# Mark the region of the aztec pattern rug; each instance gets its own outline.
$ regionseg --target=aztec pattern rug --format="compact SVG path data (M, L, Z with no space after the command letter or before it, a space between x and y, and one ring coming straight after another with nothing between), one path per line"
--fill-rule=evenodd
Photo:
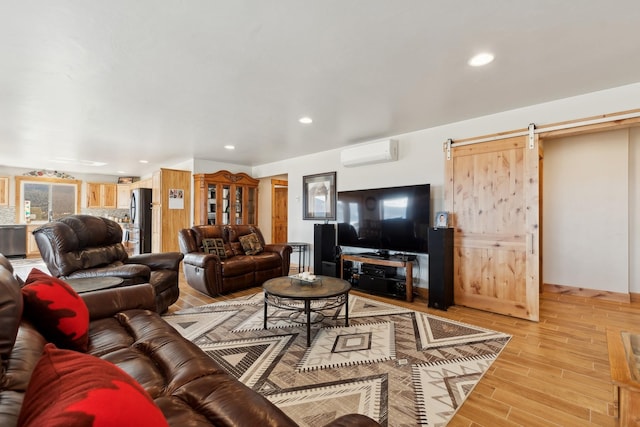
M310 348L306 348L306 327L291 320L291 311L268 307L267 330L263 329L264 303L263 294L259 294L188 309L163 317L187 338L199 346L232 375L270 400L302 426L323 425L344 414L358 412L373 418L384 426L445 426L508 342L509 335L354 295L349 296L349 326L344 326L344 307L333 309L318 316L311 330L312 340Z

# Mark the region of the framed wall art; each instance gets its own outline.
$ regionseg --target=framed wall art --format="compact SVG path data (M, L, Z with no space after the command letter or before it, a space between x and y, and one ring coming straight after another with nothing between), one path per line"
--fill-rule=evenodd
M303 176L303 220L336 220L336 172L330 172L312 175Z
M436 222L435 227L438 228L446 228L450 225L449 224L448 212L445 212L441 211L436 213Z

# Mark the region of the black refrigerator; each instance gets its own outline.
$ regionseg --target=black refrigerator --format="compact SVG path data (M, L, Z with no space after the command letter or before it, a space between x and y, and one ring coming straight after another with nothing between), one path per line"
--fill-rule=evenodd
M151 211L152 207L152 190L144 188L132 189L130 208L130 218L129 241L133 255L145 253L151 253L152 217Z

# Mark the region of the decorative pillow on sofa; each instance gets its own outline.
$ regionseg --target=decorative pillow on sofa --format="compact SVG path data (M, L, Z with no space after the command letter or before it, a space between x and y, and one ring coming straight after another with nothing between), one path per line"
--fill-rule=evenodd
M259 253L263 251L263 247L258 237L255 233L250 233L250 234L239 237L239 240L246 255L254 255Z
M22 291L25 315L43 335L47 340L62 348L67 348L86 352L88 347L89 313L86 304L70 285L37 269L32 269L27 278Z
M227 253L224 242L223 238L206 238L202 240L203 248L203 252L213 254L217 254L220 259L227 259Z
M165 417L142 386L116 365L91 355L56 348L52 343L45 345L43 354L37 362L26 391L18 421L18 426L78 427L103 426L168 426Z

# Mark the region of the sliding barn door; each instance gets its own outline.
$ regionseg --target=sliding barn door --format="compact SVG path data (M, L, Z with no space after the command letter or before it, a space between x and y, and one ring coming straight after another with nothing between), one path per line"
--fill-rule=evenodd
M456 146L455 142L445 160L445 207L452 215L455 229L454 258L454 297L457 304L506 315L537 321L539 317L539 212L539 159L538 140L537 136L521 136L493 141Z

